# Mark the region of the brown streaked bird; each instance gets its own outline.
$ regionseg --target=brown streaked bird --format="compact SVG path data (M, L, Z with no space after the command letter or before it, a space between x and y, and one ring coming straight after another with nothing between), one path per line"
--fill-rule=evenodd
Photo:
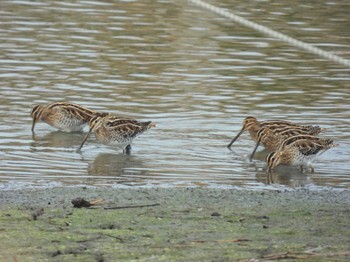
M272 125L270 126L265 126L260 129L257 134L257 142L251 155L249 159L251 162L256 151L261 143L267 150L271 151L275 151L281 145L283 141L290 137L294 136L303 135L310 135L315 136L322 132L324 129L317 126L294 126L296 127L286 126Z
M34 106L31 112L31 116L33 119L32 128L32 132L34 132L36 122L43 121L52 126L60 130L67 132L72 132L81 131L84 126L87 125L91 118L97 115L104 116L108 115L108 113L102 113L94 111L82 106L73 103L67 102L56 102L44 106L40 105Z
M91 132L94 132L97 140L104 144L109 145L116 146L122 148L126 153L130 153L131 145L132 141L139 135L151 128L156 126L156 124L150 121L145 122L141 122L136 120L131 119L119 118L116 116L109 115L111 116L96 116L91 119L89 123L90 129L77 150L78 153L83 146L89 136Z
M297 135L289 138L283 141L283 142L276 151L269 154L266 159L268 171L270 171L279 165L283 165L300 166L302 172L304 167L310 167L312 172L315 171L311 165L312 161L319 155L329 149L338 145L331 139L320 138L315 136L307 135Z
M255 141L257 141L257 134L259 130L263 127L267 127L276 126L276 128L283 127L309 127L302 125L293 123L288 121L280 120L270 120L259 122L256 118L252 116L249 116L244 119L242 128L239 132L231 141L228 145L228 148L231 148L232 145L244 131L248 131L250 134L251 138Z

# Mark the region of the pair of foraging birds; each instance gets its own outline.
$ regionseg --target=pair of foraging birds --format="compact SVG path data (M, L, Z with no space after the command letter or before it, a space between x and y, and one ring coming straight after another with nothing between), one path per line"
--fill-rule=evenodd
M127 153L130 153L132 141L139 135L151 128L156 126L156 124L150 121L146 122L141 122L136 120L125 118L121 118L115 115L108 113L94 111L80 105L67 102L59 102L43 106L38 105L34 106L31 112L31 115L33 119L32 132L34 132L36 122L43 121L52 126L62 131L71 132L81 131L85 125L89 124L90 129L84 138L80 146L77 150L78 153L85 143L90 134L94 131L97 140L104 144L120 147Z
M311 164L316 157L332 147L338 146L332 139L322 138L316 136L326 129L323 129L318 126L306 125L301 125L282 120L272 121L266 121L260 122L254 117L251 116L244 119L242 128L238 134L231 141L228 146L229 149L237 139L244 131L248 131L252 139L256 141L256 145L249 159L251 161L256 151L261 143L264 147L271 152L266 159L268 171L270 171L279 165L287 165L300 166L301 172L306 166L306 168L310 167L312 172L314 170Z
M248 131L253 140L258 141L250 157L251 161L259 144L263 144L266 149L273 152L268 155L267 160L268 169L269 171L279 165L299 165L301 169L305 166L311 166L311 162L318 155L336 145L333 140L316 137L323 129L317 126L308 126L295 124L287 121L269 121L259 122L255 117L246 117L243 123L243 126L241 130L228 146L230 148L237 139L244 131ZM43 121L56 128L68 132L81 131L87 123L90 128L77 151L80 151L90 134L94 131L97 140L105 144L120 147L128 153L130 152L132 142L134 138L151 128L157 125L151 121L143 122L126 118L121 118L115 115L108 113L94 111L82 106L76 104L63 102L49 104L45 106L35 105L31 112L33 120L32 129L33 133L36 122Z

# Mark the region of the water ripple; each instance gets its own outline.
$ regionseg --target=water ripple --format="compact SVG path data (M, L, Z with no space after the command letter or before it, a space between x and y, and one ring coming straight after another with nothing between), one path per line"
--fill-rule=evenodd
M350 86L350 71L270 38L265 37L190 5L172 1L109 2L93 1L4 1L0 13L1 30L0 60L0 188L36 186L76 185L113 186L200 186L256 188L307 187L320 186L350 188L349 144ZM333 138L341 145L321 157L315 165L315 174L301 174L294 168L281 168L270 174L265 171L265 151L258 152L254 162L247 161L254 144L246 133L242 135L230 151L226 147L231 138L240 130L243 118L253 114L260 119L282 119L324 126L328 129L324 136ZM131 156L123 155L120 151L100 144L91 136L80 155L75 152L85 133L65 134L43 123L38 123L35 135L31 133L30 109L36 104L44 104L56 101L71 101L92 108L144 120L153 120L158 126L136 139ZM257 8L256 2L233 2L224 0L214 4L235 11L241 15L330 51L349 56L349 29L345 2L323 8L321 4L289 6L285 3L274 3Z

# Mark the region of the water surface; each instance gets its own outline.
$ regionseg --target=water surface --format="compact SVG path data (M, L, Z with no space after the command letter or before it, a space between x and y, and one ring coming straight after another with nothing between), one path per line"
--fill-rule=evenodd
M248 188L303 187L327 187L350 188L349 140L350 92L350 70L309 53L241 26L184 1L43 1L4 1L0 5L0 188L56 185L161 186L234 186ZM349 5L347 1L284 3L272 3L264 1L211 1L211 3L293 37L350 59ZM322 135L334 139L341 145L322 155L315 164L315 174L300 174L296 168L281 168L269 175L265 170L265 151L259 152L251 164L247 158L254 145L247 134L242 135L230 151L226 147L232 137L240 130L243 119L250 114L260 119L285 119L296 122L319 125L329 129ZM36 104L45 104L56 101L70 101L98 110L108 111L142 120L153 120L158 126L136 139L131 155L125 155L118 150L104 146L91 137L80 154L74 152L83 139L84 133L69 134L58 131L43 123L37 124L35 136L31 132L30 110Z

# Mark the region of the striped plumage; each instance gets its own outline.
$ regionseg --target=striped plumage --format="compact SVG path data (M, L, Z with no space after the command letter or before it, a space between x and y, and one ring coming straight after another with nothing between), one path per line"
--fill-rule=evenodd
M303 135L309 135L316 136L324 130L318 126L289 126L271 125L267 125L269 126L264 126L258 131L257 136L257 142L255 147L250 157L251 162L256 151L261 143L266 149L270 151L274 151L281 145L283 141L290 137L294 136Z
M239 132L231 141L228 145L229 149L232 145L244 131L248 131L251 137L254 141L257 141L257 134L260 129L264 127L276 128L281 128L286 127L293 128L297 127L304 128L310 128L313 126L306 126L298 124L293 123L288 121L280 120L271 120L260 122L254 117L250 116L249 116L244 119L242 128Z
M58 129L63 131L70 132L81 131L84 126L89 122L91 118L97 115L102 116L108 115L108 113L101 113L91 110L87 108L73 103L67 102L56 102L44 106L40 105L34 106L31 112L31 117L33 118L32 129L33 132L35 127L36 122L43 121L52 126Z
M266 159L269 172L274 168L279 165L296 165L301 167L301 171L304 167L311 167L312 172L313 170L311 163L316 157L325 151L338 145L331 139L321 138L315 136L307 135L296 135L298 136L293 136L283 141L276 151L269 154Z
M133 140L139 135L151 128L156 126L156 124L150 121L145 122L141 122L136 120L116 117L118 116L108 115L110 116L97 116L92 118L89 123L90 129L81 144L77 151L79 152L83 146L89 136L91 132L94 132L97 140L104 144L119 147L130 151L130 146Z

